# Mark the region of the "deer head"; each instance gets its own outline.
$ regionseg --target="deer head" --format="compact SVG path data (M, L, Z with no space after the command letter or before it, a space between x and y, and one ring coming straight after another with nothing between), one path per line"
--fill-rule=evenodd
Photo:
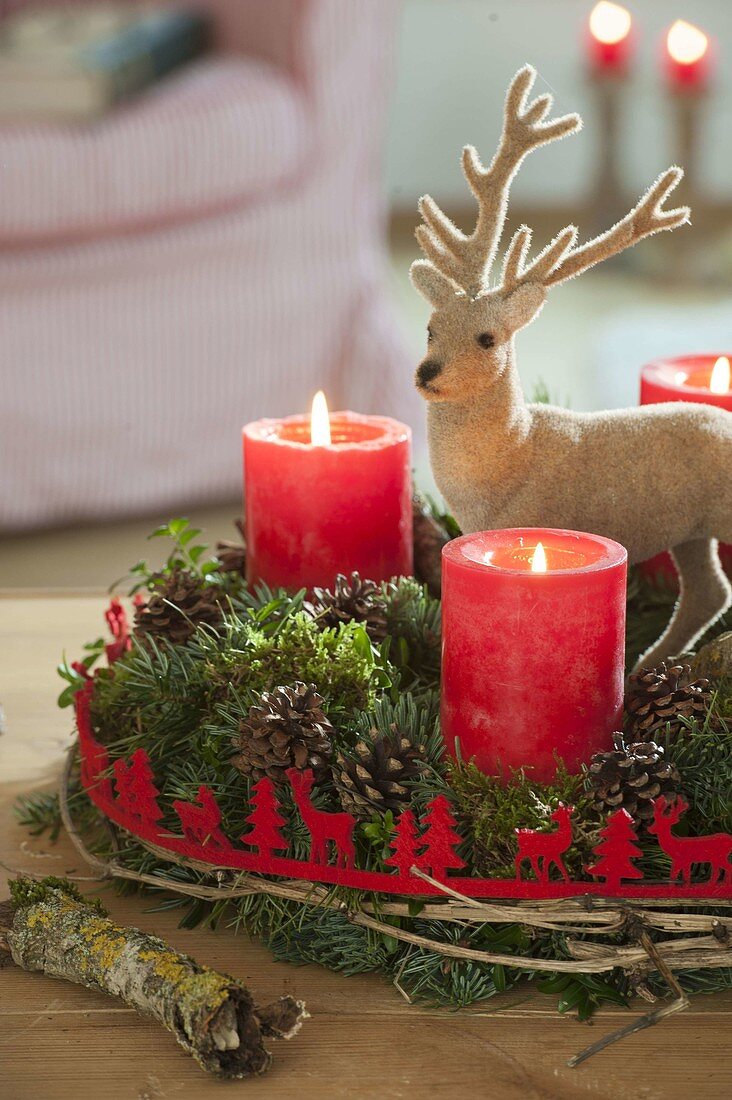
M654 820L648 827L648 831L653 834L657 834L659 822L663 819L670 826L677 823L688 808L688 803L679 796L671 801L667 800L665 796L661 795L654 801Z
M574 811L574 806L566 806L560 802L555 810L551 813L550 818L551 820L560 825L569 823L569 822Z
M510 184L525 157L531 150L580 130L582 120L574 113L546 122L553 100L547 93L527 102L536 73L528 64L515 75L507 94L501 139L491 165L486 170L473 146L464 147L462 161L464 173L478 204L478 219L471 235L463 234L427 195L418 204L424 221L415 232L426 259L414 262L410 272L413 285L434 307L428 330L428 354L416 371L416 386L429 401L464 401L487 389L508 367L514 334L533 320L541 310L550 289L651 234L683 224L689 217L688 207L663 212L661 204L683 175L675 166L663 173L628 215L606 233L576 248L577 228L567 225L532 261L528 259L532 231L524 225L516 231L504 255L501 281L492 287L490 277L505 222Z
M295 767L290 767L285 773L293 790L299 793L301 792L308 796L312 789L314 781L314 772L310 769L301 770Z

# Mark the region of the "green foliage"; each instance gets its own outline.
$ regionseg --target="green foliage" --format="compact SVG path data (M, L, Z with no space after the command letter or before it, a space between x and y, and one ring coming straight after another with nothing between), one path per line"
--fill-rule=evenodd
M456 1008L465 1007L477 1001L484 1000L508 989L522 976L520 971L467 959L452 958L423 948L409 947L397 971L396 979L412 1000L437 1005L448 1005ZM527 951L530 942L526 933L519 924L495 926L486 924L471 928L435 921L423 921L416 919L413 930L418 934L430 939L472 949L501 954L516 954L518 962Z
M400 672L404 686L411 687L422 685L436 687L439 683L441 648L441 602L428 594L426 587L413 578L401 577L394 584L384 587L387 621L391 642L388 651L388 658Z
M732 832L732 728L722 719L711 713L702 724L694 719L684 722L685 730L675 736L666 735L660 739L668 757L675 763L680 773L683 792L690 806L683 822L691 833Z
M623 979L622 971L616 971L614 975L614 983L594 974L568 973L549 974L536 982L536 988L541 992L558 998L557 1009L560 1014L576 1011L578 1019L582 1021L589 1019L597 1008L604 1002L626 1006L628 1002L624 994L618 989L618 985Z
M206 557L207 545L195 541L202 531L192 526L187 518L175 518L157 528L148 536L148 540L165 539L172 539L173 546L162 568L158 570L152 569L144 559L133 565L126 576L121 578L111 586L112 590L124 582L132 581L131 595L144 588L153 589L163 583L166 577L177 569L184 569L211 583L224 583L225 577L218 572L219 563L215 557Z
M57 699L57 703L60 708L65 708L73 705L75 693L83 687L85 679L79 667L75 668L70 666L64 654L62 662L57 666L57 672L67 685ZM80 661L72 663L89 671L105 651L105 643L102 637L93 642L86 644L83 649L84 654Z
M58 837L62 824L59 806L59 796L57 791L47 791L45 792L32 792L26 795L22 795L17 798L14 805L14 811L18 822L29 830L30 835L39 836L48 831L50 841L55 842Z
M590 795L585 791L583 776L569 774L563 764L559 764L555 780L547 785L530 778L522 768L512 774L510 782L504 783L497 777L484 774L474 764L457 761L448 763L448 782L454 794L459 815L474 839L476 868L482 873L495 877L513 877L516 852L516 829L523 827L550 831L556 827L549 816L561 803L575 807L575 838L572 848L566 855L566 864L570 874L581 876L583 865L588 861L600 822L592 812Z
M314 962L349 975L383 969L388 965L389 957L393 952L392 941L387 942L381 934L355 925L337 910L311 908L290 903L289 921L281 919L263 934L273 955L278 960L299 963Z

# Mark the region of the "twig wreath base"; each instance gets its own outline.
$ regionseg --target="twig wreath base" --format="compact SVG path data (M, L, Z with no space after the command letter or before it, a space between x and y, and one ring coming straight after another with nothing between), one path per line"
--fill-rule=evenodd
M76 850L101 878L121 879L209 902L233 901L255 894L268 894L310 907L336 910L352 925L383 934L450 960L465 960L522 971L558 974L598 974L620 969L632 974L658 972L675 995L674 1000L609 1033L568 1060L568 1066L575 1067L616 1042L687 1008L690 1001L674 976L674 969L716 969L732 965L732 912L729 920L699 912L675 912L671 901L651 898L641 905L586 895L578 898L486 903L460 894L414 867L414 874L446 895L444 901L425 901L421 914L424 918L468 927L492 923L519 923L527 928L610 936L624 931L637 940L637 947L600 945L566 937L567 948L575 958L529 958L475 949L415 934L374 916L374 904L364 898L356 909L322 886L295 881L278 881L239 871L233 883L220 882L216 887L181 882L170 876L145 874L128 867L119 858L106 860L90 851L74 822L69 805L69 782L79 765L76 745L69 752L60 787L60 813L65 829ZM215 873L216 867L203 861L176 857L170 850L145 845L158 859ZM380 917L409 917L414 897L387 901L379 906ZM661 932L708 933L680 940L652 941L649 928ZM685 899L687 907L714 905L732 910L732 899ZM102 818L113 837L115 827Z
M316 907L339 910L350 923L382 933L446 957L507 966L520 970L559 973L603 973L619 967L629 970L649 963L656 970L656 959L640 942L638 947L607 946L568 940L574 959L528 958L467 948L423 937L396 927L372 915L377 907L382 916L408 916L413 896L394 898L377 906L365 899L354 909L321 885L297 881L275 880L245 872L236 872L234 883L221 883L215 887L181 882L170 876L145 874L126 866L120 858L105 860L90 851L73 820L69 805L69 781L77 765L75 748L70 751L60 787L60 807L63 823L76 850L101 877L119 878L209 901L231 900L264 893ZM707 932L697 937L654 944L658 954L670 968L714 968L732 965L732 949L728 943L732 929L732 913L729 922L702 913L674 912L671 901L654 898L639 904L590 896L541 900L485 903L463 895L414 868L416 876L445 895L444 901L426 900L420 912L421 917L467 925L494 922L520 923L529 927L578 933L614 934L633 926L671 932ZM216 874L227 870L205 861L177 856L169 850L145 843L145 847L160 860ZM684 906L722 906L732 908L732 899L701 898L684 900Z
M314 962L347 974L379 971L409 1001L463 1007L484 1000L525 979L585 1020L603 1000L624 1005L635 994L664 1003L629 1028L644 1027L685 1006L687 996L732 985L732 818L727 796L732 759L729 653L700 710L683 681L678 698L696 710L655 732L657 765L644 777L642 816L633 803L598 803L589 772L569 774L559 760L555 782L543 785L522 770L507 784L445 754L439 723L440 601L415 577L380 585L345 577L335 596L248 590L242 577L242 551L209 560L185 521L172 521L157 533L175 541L163 572L152 573L143 561L134 570L135 625L131 635L122 603L115 599L105 615L114 638L87 644L82 660L60 666L66 686L59 703L75 707L79 735L61 787L60 815L75 845L97 876L161 894L161 908L181 908L181 924L244 927L282 961ZM628 661L643 648L673 599L632 574L628 597ZM382 784L393 756L406 778L396 801L368 802L374 787L343 786L350 776ZM59 805L37 795L26 799L19 816L36 832L60 827ZM275 733L292 715L296 738L278 756ZM732 625L720 621L713 638ZM108 667L91 667L106 655Z

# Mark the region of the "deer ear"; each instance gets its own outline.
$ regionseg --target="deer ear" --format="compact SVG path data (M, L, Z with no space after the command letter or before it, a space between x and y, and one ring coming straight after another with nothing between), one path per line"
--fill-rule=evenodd
M457 294L457 289L451 281L441 274L431 262L426 260L418 260L412 263L410 270L410 278L415 289L436 309L444 306Z
M504 300L504 315L505 323L511 331L515 332L529 324L540 312L547 298L547 290L543 285L536 283L527 283L512 291Z

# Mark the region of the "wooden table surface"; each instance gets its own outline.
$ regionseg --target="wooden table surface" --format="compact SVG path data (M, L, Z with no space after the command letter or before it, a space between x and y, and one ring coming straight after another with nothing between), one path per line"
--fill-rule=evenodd
M262 1079L224 1084L208 1079L163 1030L111 999L71 985L8 967L0 971L0 1097L4 1100L58 1100L62 1098L126 1100L190 1097L196 1100L235 1094L253 1098L396 1098L407 1097L572 1100L576 1097L658 1100L699 1096L712 1100L732 1097L732 1057L730 1053L732 993L697 998L686 1012L638 1034L571 1071L566 1058L633 1017L619 1008L600 1010L591 1026L557 1014L552 999L524 989L464 1012L427 1010L408 1005L393 987L377 975L346 978L315 966L295 967L272 961L265 948L242 935L179 930L175 913L153 913L150 899L119 898L108 884L89 882L82 889L102 897L115 919L161 935L205 963L241 977L264 1002L286 992L305 1000L312 1017L293 1041L274 1045L274 1068ZM52 783L70 736L70 713L55 709L58 682L54 667L63 649L74 659L84 642L101 634L102 596L31 594L21 598L0 595L0 701L5 711L5 731L0 740L0 855L5 879L9 869L58 874L89 874L67 841L34 840L13 822L12 803L17 793Z

